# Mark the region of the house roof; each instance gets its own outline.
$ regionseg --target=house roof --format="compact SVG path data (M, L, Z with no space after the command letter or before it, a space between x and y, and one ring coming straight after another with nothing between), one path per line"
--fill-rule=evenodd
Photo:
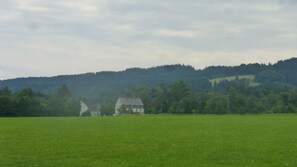
M143 106L143 103L141 99L139 98L118 98L118 99L117 103L121 103L123 105L132 105Z

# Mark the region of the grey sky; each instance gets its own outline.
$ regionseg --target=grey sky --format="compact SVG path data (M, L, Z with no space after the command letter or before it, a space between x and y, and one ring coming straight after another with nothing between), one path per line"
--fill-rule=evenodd
M297 56L297 0L251 0L247 1L227 0L123 0L0 0L0 79L29 76L50 76L62 74L70 74L110 70L115 71L131 67L148 67L166 64L182 63L192 65L196 68L203 68L210 65L237 65L241 63L250 63L255 62L266 63Z

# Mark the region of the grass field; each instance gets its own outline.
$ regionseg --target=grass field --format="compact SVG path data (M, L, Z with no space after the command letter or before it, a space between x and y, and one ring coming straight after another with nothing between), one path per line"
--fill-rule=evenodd
M239 80L244 79L250 80L250 86L257 86L260 84L256 82L255 81L255 75L239 75L238 78ZM219 84L221 82L225 80L230 81L235 80L236 78L236 76L228 76L230 77L225 77L217 78L209 80L213 87L215 83Z
M225 116L173 116L165 115L161 116L136 116L83 118L0 118L0 167L30 167L39 166L43 167L52 166L70 167L97 166L116 166L120 167L129 166L135 167L150 166L208 166L213 167L217 166L262 167L268 167L297 166L297 115L253 115L241 116L237 115Z

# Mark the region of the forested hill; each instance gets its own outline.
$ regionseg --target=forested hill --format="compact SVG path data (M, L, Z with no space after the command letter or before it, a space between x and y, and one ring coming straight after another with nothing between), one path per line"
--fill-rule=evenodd
M232 67L222 66L214 66L208 67L202 70L195 70L192 66L178 65L168 65L155 67L146 69L134 68L119 72L104 72L90 73L75 75L70 75L51 77L38 77L20 78L0 81L0 88L8 87L11 90L18 91L24 88L31 88L36 91L51 94L56 89L62 85L66 84L74 95L78 97L98 98L105 96L117 96L124 90L128 88L147 86L145 87L153 87L162 84L168 84L177 81L182 80L195 90L210 90L211 86L209 79L228 76L251 75L255 75L258 82L262 83L265 82L275 82L289 84L297 87L297 58L293 58L285 61L280 61L275 64L244 64Z
M209 67L201 71L203 77L212 78L228 76L241 75L255 75L258 82L262 82L260 83L267 82L275 82L284 83L292 85L297 86L297 58L290 58L292 59L278 61L277 63L273 64L257 64L259 63L251 64L243 64L239 66L230 67L222 66L215 66Z

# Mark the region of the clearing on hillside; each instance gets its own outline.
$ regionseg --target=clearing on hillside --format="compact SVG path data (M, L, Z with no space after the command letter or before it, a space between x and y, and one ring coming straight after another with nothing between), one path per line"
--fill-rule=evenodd
M233 76L223 77L211 79L209 80L211 83L213 87L215 83L218 84L223 81L225 80L229 81L233 81L234 80L238 77L239 80L246 79L250 81L250 86L257 86L260 84L256 82L255 81L255 75L241 75L237 76Z

